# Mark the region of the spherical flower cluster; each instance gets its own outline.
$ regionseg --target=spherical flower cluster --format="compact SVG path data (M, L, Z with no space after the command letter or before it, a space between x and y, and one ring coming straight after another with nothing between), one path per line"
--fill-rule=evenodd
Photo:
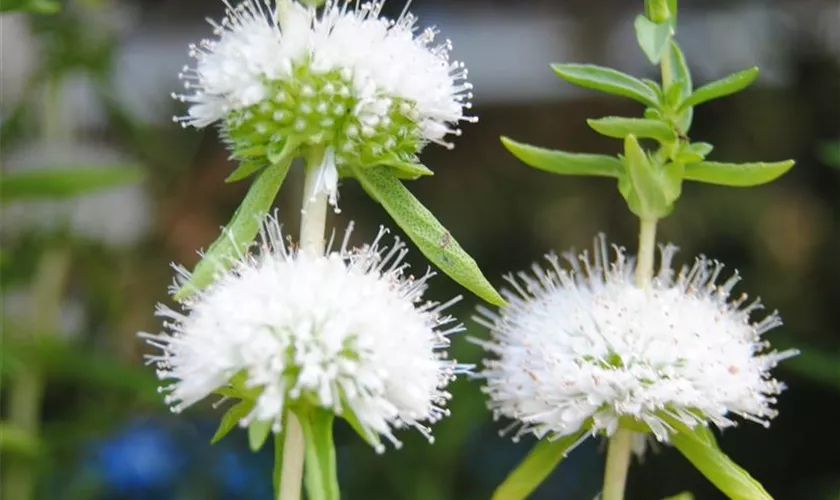
M486 362L483 374L494 415L515 419L516 438L524 434L566 436L587 428L590 434L612 434L625 419L650 429L659 440L667 441L677 421L691 428L712 423L720 427L735 426L732 414L766 424L776 413L771 407L783 386L767 373L781 360L796 354L792 351L770 353L760 335L782 323L775 312L754 323L750 315L761 307L758 299L745 306L746 295L730 301L730 295L740 276L736 274L718 285L722 264L701 258L675 275L671 262L677 248L671 245L661 248L661 267L647 290L634 286L634 262L616 247L616 261L610 262L604 238L597 241L593 255L565 255L571 269L564 268L557 256L548 256L549 269L533 266L533 274L523 273L507 278L514 291L504 291L509 305L496 312L484 309L477 319L491 329L492 340L480 343L497 358Z
M464 328L442 312L458 299L442 304L421 301L431 272L419 278L404 275L407 265L402 261L407 251L399 239L390 249L381 245L384 229L372 244L356 249L347 249L349 229L340 250L318 255L286 245L274 217L264 223L262 252L244 256L208 288L182 303L183 313L161 305L157 313L165 319L166 334L140 334L162 352L147 359L157 365L160 379L172 382L162 388L176 413L222 388L229 388L234 379L243 380L254 409L240 422L244 427L254 421L271 422L276 433L281 430L284 412L305 405L318 406L359 422L366 440L382 451L381 435L400 446L392 429L413 426L431 439L430 429L424 424L433 423L449 413L444 407L449 395L444 389L454 376L470 368L446 359L447 336Z
M474 120L462 114L472 96L463 63L450 61L451 42L435 43L437 32L432 28L417 32L416 17L405 11L395 22L379 17L384 2L380 0L365 3L328 0L319 16L315 9L290 0L281 0L273 7L270 0L246 0L240 6L227 8L226 18L214 25L216 38L191 47L190 55L196 59L195 68L186 67L181 75L188 93L174 96L191 104L188 115L175 118L185 126L203 127L220 120L222 131L236 158L259 162L279 158L302 147L315 147L326 151L324 168L344 174L350 166L390 165L416 177L418 170L407 167L417 162L416 154L430 141L451 147L445 138L448 134L459 135L458 122ZM336 185L325 186L334 195Z
M80 240L118 247L135 244L146 235L151 225L151 204L148 194L142 185L135 183L101 189L76 196L48 200L44 199L15 201L2 208L2 233L4 237L15 237L32 233L53 233L67 231ZM103 146L77 141L47 144L39 143L27 144L13 150L3 160L3 167L8 172L32 172L50 170L82 169L89 167L118 170L136 166L120 152Z

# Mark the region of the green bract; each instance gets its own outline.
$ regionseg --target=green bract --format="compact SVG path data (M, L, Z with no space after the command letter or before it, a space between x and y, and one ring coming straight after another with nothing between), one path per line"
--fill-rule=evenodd
M266 165L295 152L299 148L315 147L334 151L336 166L342 175L351 175L350 168L386 165L395 168L402 177L414 177L432 173L427 168L414 166L418 161L416 155L425 144L418 123L410 117L417 115L411 102L396 98L376 98L373 103L364 103L352 90L352 72L336 70L321 74L311 71L309 63L299 65L294 69L292 78L265 82L269 97L261 102L239 110L232 111L223 121L222 133L229 143L234 157L242 161L248 167L230 180L238 180ZM376 115L360 115L352 111L366 105L378 107Z

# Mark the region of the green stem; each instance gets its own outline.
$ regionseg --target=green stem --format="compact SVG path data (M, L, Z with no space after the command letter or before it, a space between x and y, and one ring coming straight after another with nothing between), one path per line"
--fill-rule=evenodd
M640 219L639 244L635 274L636 283L639 288L647 288L653 275L653 268L655 253L655 243L657 219Z
M632 449L633 430L620 427L609 440L602 500L620 500L624 499L624 493ZM636 286L642 289L649 289L654 268L656 228L657 219L640 219L639 245L635 273Z
M671 57L671 53L670 43L666 44L661 58L660 65L662 84L662 89L666 92L673 82L673 71Z
M42 337L55 334L59 328L59 314L64 288L70 268L70 255L64 248L46 249L40 261L33 285L31 307L32 331L27 332L30 341L36 341ZM8 419L10 423L37 440L41 429L41 412L44 390L43 375L37 364L25 363L16 374L9 389ZM30 500L35 497L36 483L36 470L29 458L11 459L3 480L3 498L22 500Z
M624 497L625 486L629 467L632 446L633 431L623 428L619 428L609 440L602 498L602 500L622 500Z
M327 194L315 191L318 180L323 152L315 149L307 158L306 173L304 185L301 214L300 245L301 251L317 255L323 254L327 211ZM305 442L302 426L294 412L288 411L283 432L282 454L276 453L276 460L281 459L283 464L275 464L275 475L279 474L279 480L276 476L274 481L279 483L277 495L278 500L299 500L301 496L301 484L303 475ZM275 445L281 445L278 438Z

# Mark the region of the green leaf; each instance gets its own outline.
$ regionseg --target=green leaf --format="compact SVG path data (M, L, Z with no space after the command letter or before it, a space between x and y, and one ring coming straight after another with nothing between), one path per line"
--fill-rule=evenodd
M668 0L645 0L645 13L653 22L658 23L668 21L671 17L671 12L669 8L671 2Z
M467 254L458 243L427 208L423 206L387 167L375 167L371 168L353 168L354 174L367 192L382 205L394 220L407 234L427 258L451 278L484 300L495 305L504 305L505 301L487 280L472 257Z
M696 163L704 160L707 155L713 150L713 146L710 144L701 142L693 143L682 142L673 159L684 164Z
M682 493L663 499L664 500L693 500L695 499L694 495L690 492L682 492Z
M678 0L668 0L668 8L670 16L670 20L672 27L676 30L678 10Z
M229 175L225 179L224 183L233 183L245 179L263 168L266 164L262 159L251 159L242 161L236 169Z
M693 83L691 73L683 53L677 42L672 38L670 44L670 49L668 55L670 62L670 66L674 80L674 85L679 85L680 98L679 101L682 102L692 94L693 88ZM690 106L679 111L676 117L676 124L682 133L687 133L690 129L693 117L693 107Z
M305 468L304 481L308 500L339 500L340 494L337 476L336 459L333 437L333 423L335 416L333 412L318 408L313 410L301 420L305 442Z
M663 5L665 12L665 16L649 19L643 15L638 15L634 24L638 43L652 64L658 65L671 38L672 31L672 27L668 19L667 10L667 5L664 5L665 0L656 0Z
M253 241L284 180L292 162L292 158L286 158L283 162L269 166L254 181L247 194L220 236L210 247L196 267L189 279L173 297L177 300L182 300L210 284L218 272L222 271L228 267L231 259L246 249Z
M134 165L86 166L45 170L36 170L20 172L4 172L0 178L0 201L7 202L20 200L68 198L101 190L138 182L144 178L144 172L142 166Z
M695 181L734 187L749 187L767 183L776 179L792 168L795 162L791 160L781 162L769 163L744 163L740 164L709 162L705 161L686 165L685 179Z
M626 173L619 178L619 189L632 212L643 219L657 219L665 216L672 210L674 201L679 197L681 190L681 180L683 173L683 168L681 164L670 164L661 168L654 164L632 134L625 138L625 149L624 164Z
M721 79L703 86L699 88L688 97L680 106L679 111L701 104L708 101L730 95L744 89L752 83L758 75L759 71L757 67L753 67L733 74Z
M60 9L60 3L49 0L4 0L0 5L0 13L6 13L20 11L30 12L36 14L52 14L57 13Z
M392 167L396 176L402 179L414 180L422 176L427 176L434 175L433 171L424 165L418 162L411 162L390 161L381 163L384 166Z
M566 457L566 452L572 445L576 443L587 430L583 430L574 434L554 440L545 438L539 441L520 464L511 472L500 486L494 492L492 500L517 500L526 498L543 482L562 459Z
M631 134L641 138L648 138L655 139L663 143L672 142L677 139L677 135L675 131L665 123L659 120L640 118L606 117L598 119L588 119L587 122L591 128L605 136L622 139Z
M244 418L252 411L254 405L252 401L247 401L243 400L233 405L223 416L216 432L211 440L211 444L215 444L225 436Z
M720 449L691 433L676 433L671 436L671 440L674 445L707 479L732 500L772 500L772 498L757 481L725 455Z
M836 168L840 169L840 141L823 144L820 150L819 157L825 163Z
M571 83L587 88L630 98L651 107L658 107L659 103L656 93L641 81L636 78L613 69L587 64L553 64L552 68L558 75Z
M0 422L0 450L5 458L11 455L16 455L20 457L35 458L41 453L41 442L35 434L10 422Z
M501 140L505 147L521 161L532 167L552 173L564 175L588 175L618 177L623 169L621 161L611 156L591 154L570 153L542 148L520 143L503 136Z
M251 422L248 428L248 440L251 451L256 452L262 447L270 434L273 422L271 421L256 420Z

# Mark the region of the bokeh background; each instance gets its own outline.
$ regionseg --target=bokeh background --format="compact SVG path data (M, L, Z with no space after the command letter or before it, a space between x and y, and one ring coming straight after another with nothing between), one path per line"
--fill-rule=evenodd
M222 412L207 403L178 416L169 414L157 393L153 370L141 364L146 348L135 332L160 330L153 312L171 282L170 261L192 266L239 203L249 183L224 184L232 166L214 131L181 130L170 117L185 110L168 95L180 89L176 74L187 61L187 45L211 33L203 18L221 16L222 2L201 0L66 0L57 14L0 14L1 149L3 172L100 164L144 176L136 182L76 199L2 206L2 367L1 483L33 473L39 499L270 499L271 450L249 454L242 430L234 432L217 445L208 444ZM660 241L675 241L685 262L702 252L743 273L742 289L781 311L786 324L767 336L778 347L799 346L804 354L778 367L777 376L790 386L779 400L780 415L769 430L749 423L720 436L722 447L779 499L837 500L840 495L840 210L840 5L831 0L686 0L681 2L679 36L699 84L756 64L763 70L757 83L745 92L698 108L691 136L717 145L711 158L722 161L797 159L797 166L778 182L748 190L688 184L672 216L660 224ZM615 154L620 144L589 131L584 118L611 114L633 116L642 111L636 103L576 89L553 76L550 62L594 62L652 78L656 73L636 46L631 22L642 7L642 0L414 0L413 9L425 24L436 24L455 45L455 56L469 65L479 124L467 125L453 152L429 146L422 159L437 173L410 186L500 286L502 273L524 268L550 250L587 247L598 232L632 249L637 228L612 180L552 176L521 165L498 142L500 134L543 146ZM491 421L476 381L460 380L454 384L453 416L436 426L434 446L405 431L405 449L378 456L342 424L336 429L340 476L344 499L483 500L528 451L532 441L514 444L496 434L503 424ZM631 469L628 499L657 499L689 489L700 499L722 498L674 449L660 447ZM593 499L600 488L605 446L592 439L575 451L534 495L533 499ZM358 242L368 238L388 219L350 180L341 189L343 213L330 221L340 229L355 219ZM302 177L295 168L276 202L290 234L296 234ZM488 333L469 319L478 300L469 295L456 310L475 337ZM477 362L483 354L461 337L454 340L458 360ZM464 292L442 276L434 281L431 294L443 298ZM391 0L385 10L398 15L403 2ZM414 265L422 269L428 264L414 251Z

